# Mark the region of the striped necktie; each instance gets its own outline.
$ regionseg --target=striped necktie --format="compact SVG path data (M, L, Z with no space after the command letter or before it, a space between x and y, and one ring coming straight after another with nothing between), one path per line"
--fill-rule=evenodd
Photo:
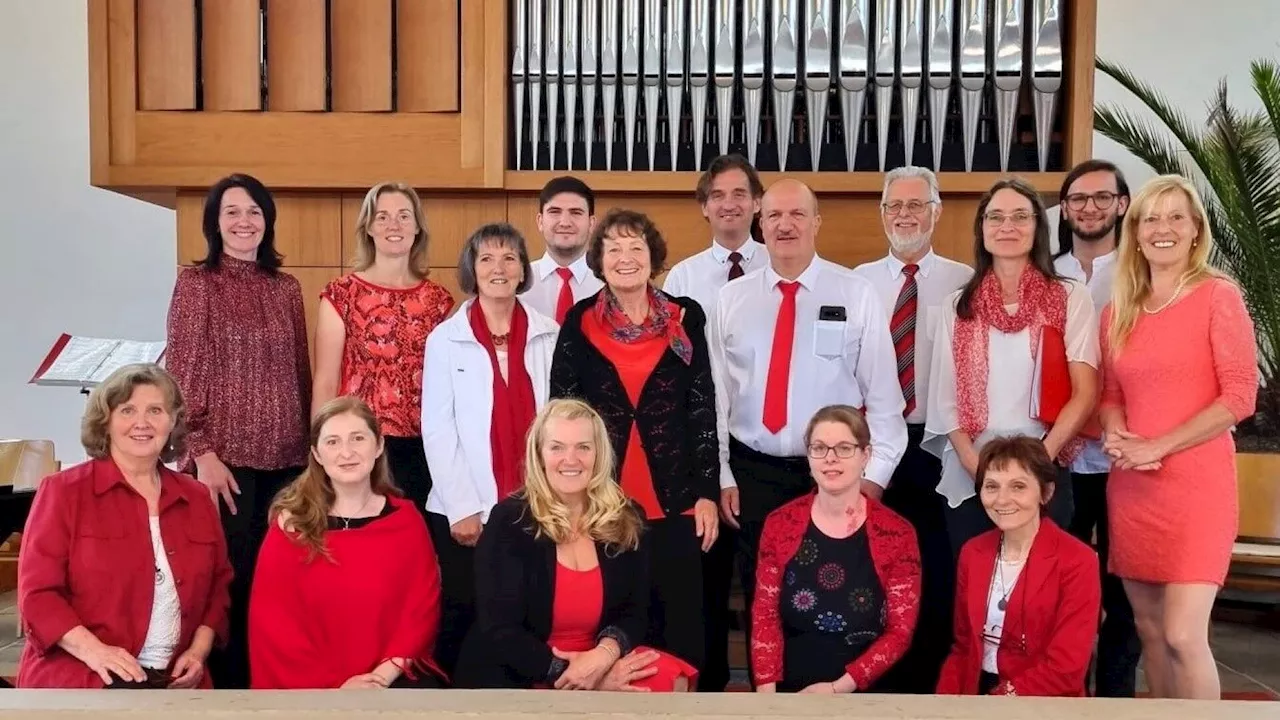
M906 264L902 270L905 278L894 306L890 322L890 327L897 363L897 371L905 402L904 416L910 414L916 407L915 388L915 370L914 365L915 339L918 303L918 290L916 276L918 264Z

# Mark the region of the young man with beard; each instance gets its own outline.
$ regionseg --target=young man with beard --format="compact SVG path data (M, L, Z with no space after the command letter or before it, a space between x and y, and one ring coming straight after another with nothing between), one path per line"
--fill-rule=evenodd
M1095 159L1078 164L1065 178L1060 193L1059 249L1053 265L1058 273L1086 284L1098 315L1110 301L1120 224L1130 202L1129 188L1120 170L1110 162ZM1099 442L1090 440L1072 465L1075 512L1069 531L1085 543L1094 544L1096 528L1096 544L1101 560L1104 620L1100 629L1095 666L1095 695L1105 697L1134 697L1136 689L1136 670L1141 651L1132 612L1121 581L1105 571L1109 542L1105 488L1111 462Z
M539 209L535 221L545 243L545 254L531 264L532 285L521 298L535 309L560 323L573 304L598 292L604 285L588 267L585 258L587 242L595 223L593 191L582 181L569 175L550 180L540 192Z
M756 169L741 155L732 154L715 157L699 180L695 193L703 215L708 222L713 237L710 247L676 264L667 275L663 290L671 296L687 296L699 303L709 318L714 318L719 290L732 280L769 265L769 255L764 245L755 241L751 233L764 190ZM703 557L704 605L707 642L704 666L698 681L698 691L722 692L729 681L728 636L730 628L729 608L737 525L737 495L726 490L734 487L730 477L721 477L723 525L714 546Z
M919 447L924 433L932 341L930 326L935 309L972 277L971 267L934 254L930 240L943 207L935 174L927 168L908 166L895 169L886 174L881 206L882 223L889 246L888 256L855 268L855 273L872 283L887 314L897 360L897 373L906 403L908 440L905 452L883 497L886 504L913 524L920 545L922 565L922 606L910 651L881 681L884 689L898 692L932 694L950 648L955 566L955 558L946 529L943 497L935 491L942 472L938 458Z

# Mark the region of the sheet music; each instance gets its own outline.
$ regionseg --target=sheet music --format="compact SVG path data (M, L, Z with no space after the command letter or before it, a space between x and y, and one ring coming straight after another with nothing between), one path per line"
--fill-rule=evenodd
M91 386L100 383L119 367L134 363L157 363L167 347L165 341L149 342L85 337L63 337L57 342L53 352L31 382L38 385Z

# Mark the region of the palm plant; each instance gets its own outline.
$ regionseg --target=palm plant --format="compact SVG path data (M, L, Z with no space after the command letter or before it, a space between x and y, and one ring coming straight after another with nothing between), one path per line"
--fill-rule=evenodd
M1195 127L1162 94L1117 65L1098 59L1096 69L1117 81L1152 112L1164 127L1158 128L1117 107L1100 106L1095 109L1095 128L1162 174L1179 174L1192 179L1201 192L1215 244L1212 262L1239 282L1256 328L1261 379L1257 413L1237 429L1238 450L1280 452L1280 66L1270 59L1251 63L1252 86L1262 105L1261 111L1245 112L1229 103L1226 79L1221 81L1208 104L1209 115L1204 129Z

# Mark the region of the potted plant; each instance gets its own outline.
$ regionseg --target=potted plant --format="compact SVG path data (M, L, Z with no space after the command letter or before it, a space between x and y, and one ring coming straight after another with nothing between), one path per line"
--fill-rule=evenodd
M1152 112L1163 128L1139 119L1123 109L1106 105L1095 108L1095 128L1104 136L1120 144L1160 174L1181 174L1196 183L1204 202L1215 243L1212 263L1238 281L1256 328L1261 381L1255 414L1236 428L1237 457L1240 474L1242 539L1275 538L1280 532L1280 390L1280 67L1270 59L1251 63L1252 90L1261 102L1260 111L1244 111L1230 104L1226 80L1222 80L1208 103L1209 115L1204 127L1196 127L1158 91L1117 65L1098 58L1097 69L1120 84Z

